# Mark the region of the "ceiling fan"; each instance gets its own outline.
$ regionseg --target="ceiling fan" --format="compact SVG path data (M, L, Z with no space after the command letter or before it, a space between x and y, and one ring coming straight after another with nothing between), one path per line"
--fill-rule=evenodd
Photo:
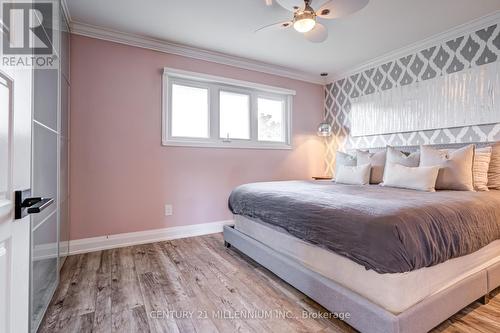
M312 0L275 0L282 7L293 12L293 18L287 21L271 24L256 30L256 32L271 29L286 29L293 26L296 31L303 33L306 39L312 42L319 43L325 41L328 36L328 31L326 27L318 21L319 18L324 19L334 19L346 16L359 10L368 4L369 0L331 0L327 1L315 11L311 6ZM272 0L265 0L268 6L272 4Z

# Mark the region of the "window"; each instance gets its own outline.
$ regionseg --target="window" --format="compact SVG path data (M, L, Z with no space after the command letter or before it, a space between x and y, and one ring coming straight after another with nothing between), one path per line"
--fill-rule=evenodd
M209 101L208 94L208 90L209 89L177 84L172 84L172 137L179 137L209 138L209 120L208 105Z
M219 96L219 108L220 138L227 139L250 139L250 96L245 94L224 91L220 91Z
M266 98L258 98L258 139L264 141L281 142L283 141L284 127L284 103L282 100L278 100Z
M248 148L290 149L291 119L291 107L294 91L247 82L165 68L163 79L163 110L162 141L163 145L173 146Z

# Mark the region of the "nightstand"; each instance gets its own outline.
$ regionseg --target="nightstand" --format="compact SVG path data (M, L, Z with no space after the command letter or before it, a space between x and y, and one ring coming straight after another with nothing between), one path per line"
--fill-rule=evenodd
M315 180L332 180L332 177L324 176L313 176L312 178Z

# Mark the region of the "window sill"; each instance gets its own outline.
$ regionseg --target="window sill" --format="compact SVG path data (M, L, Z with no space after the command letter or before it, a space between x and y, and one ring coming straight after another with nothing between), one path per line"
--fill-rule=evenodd
M264 142L260 143L250 142L237 142L233 141L228 143L226 142L213 142L191 141L165 140L162 141L162 146L185 147L204 148L245 149L260 149L264 150L268 149L275 150L292 150L292 145L284 143L280 143Z

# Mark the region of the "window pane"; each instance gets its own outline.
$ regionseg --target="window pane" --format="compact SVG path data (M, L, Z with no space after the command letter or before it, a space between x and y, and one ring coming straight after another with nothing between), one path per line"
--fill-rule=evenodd
M172 84L172 137L184 137L209 138L209 127L208 96L208 89Z
M284 142L284 118L283 111L284 101L262 98L258 98L258 141L267 141Z
M249 95L242 94L223 91L220 91L220 138L250 139L250 120L249 99Z

